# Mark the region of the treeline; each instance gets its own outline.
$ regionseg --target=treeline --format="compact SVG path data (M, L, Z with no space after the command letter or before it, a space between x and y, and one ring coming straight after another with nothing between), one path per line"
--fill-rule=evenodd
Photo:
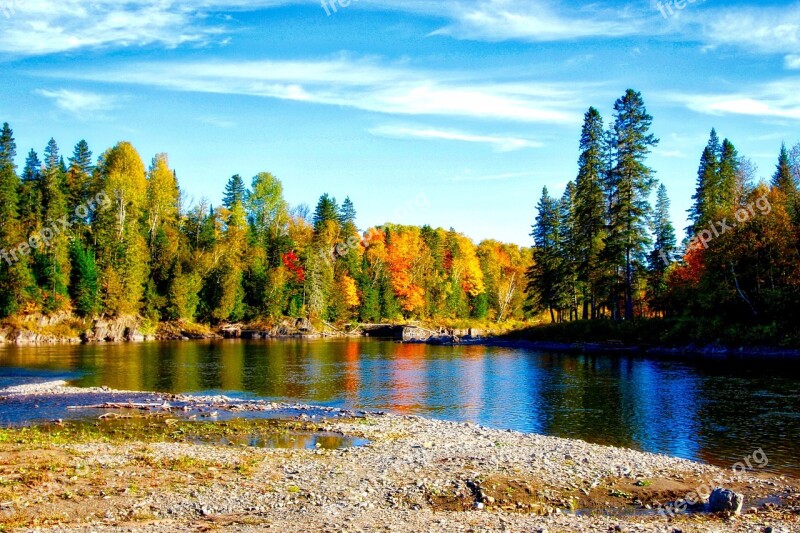
M281 182L270 173L259 173L248 186L238 174L225 185L223 205L213 207L205 200L189 207L165 154L156 155L147 169L133 146L125 141L105 151L95 162L87 143L82 140L65 162L54 139L49 142L41 158L31 149L21 174L17 174L15 142L7 123L0 134L0 317L70 312L83 317L139 315L151 321L180 320L210 323L300 317L332 322L393 320L405 318L523 320L525 274L531 263L531 250L494 241L477 244L453 230L389 225L360 232L356 224L356 209L348 197L339 205L335 198L323 194L313 212L305 205L292 207L285 201Z
M632 319L638 317L669 317L701 322L710 339L743 323L769 337L773 334L787 334L796 323L800 306L800 143L790 151L782 145L772 181L755 182L756 166L738 153L730 139L720 141L715 130L702 154L686 237L680 246L669 216L670 203L665 186L657 182L654 171L647 165L647 156L658 141L650 131L652 123L640 93L630 90L614 104L613 122L607 129L598 110L592 107L585 115L581 136L578 174L558 199L543 190L533 231L535 263L528 272L529 304L533 310L547 312L553 322L600 319Z

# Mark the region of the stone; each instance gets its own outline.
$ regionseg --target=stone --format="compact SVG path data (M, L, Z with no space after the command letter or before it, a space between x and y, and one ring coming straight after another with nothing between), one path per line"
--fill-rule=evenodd
M724 512L730 512L736 514L740 514L744 503L744 496L729 489L715 488L712 492L709 498L708 508L709 512L715 513Z

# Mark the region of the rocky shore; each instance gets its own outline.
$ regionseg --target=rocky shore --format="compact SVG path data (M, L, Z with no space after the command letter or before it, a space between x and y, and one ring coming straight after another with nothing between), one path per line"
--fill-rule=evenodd
M204 531L221 528L234 531L629 531L633 532L796 531L800 528L800 490L795 479L725 470L680 459L576 441L393 414L352 412L329 408L234 400L229 398L161 395L63 387L63 382L0 390L0 403L59 397L68 406L80 407L90 423L56 420L46 427L0 429L0 526L11 531ZM328 449L318 444L312 448L258 447L236 439L237 434L259 430L260 417L280 414L281 422L272 421L269 431L338 435L358 440L364 445ZM729 488L745 498L742 514L710 514L699 503L691 512L659 513L659 507L686 498L704 484ZM203 440L197 435L224 431L225 440ZM143 428L126 434L125 423Z

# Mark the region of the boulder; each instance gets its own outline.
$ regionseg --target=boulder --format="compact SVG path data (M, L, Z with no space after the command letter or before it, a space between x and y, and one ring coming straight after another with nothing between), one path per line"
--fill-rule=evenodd
M712 513L729 512L729 513L740 514L744 503L744 496L729 489L719 488L715 488L712 492L709 498L708 510Z

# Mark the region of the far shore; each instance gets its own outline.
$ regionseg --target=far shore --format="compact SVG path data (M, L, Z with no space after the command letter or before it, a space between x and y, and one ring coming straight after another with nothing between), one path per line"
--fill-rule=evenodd
M22 385L0 391L0 402L57 400L82 412L91 423L60 419L41 426L0 429L0 467L6 480L0 488L0 522L11 530L106 531L167 531L220 528L236 531L286 531L361 530L446 532L455 530L688 532L735 531L793 531L800 527L800 485L797 480L759 472L755 459L747 471L719 468L676 458L574 440L491 429L468 423L445 422L414 416L234 399L217 396L200 397L68 387L62 382ZM269 441L268 436L321 434L351 439L346 447L258 447L246 443ZM741 513L709 513L702 495L716 487L731 489L745 498Z

